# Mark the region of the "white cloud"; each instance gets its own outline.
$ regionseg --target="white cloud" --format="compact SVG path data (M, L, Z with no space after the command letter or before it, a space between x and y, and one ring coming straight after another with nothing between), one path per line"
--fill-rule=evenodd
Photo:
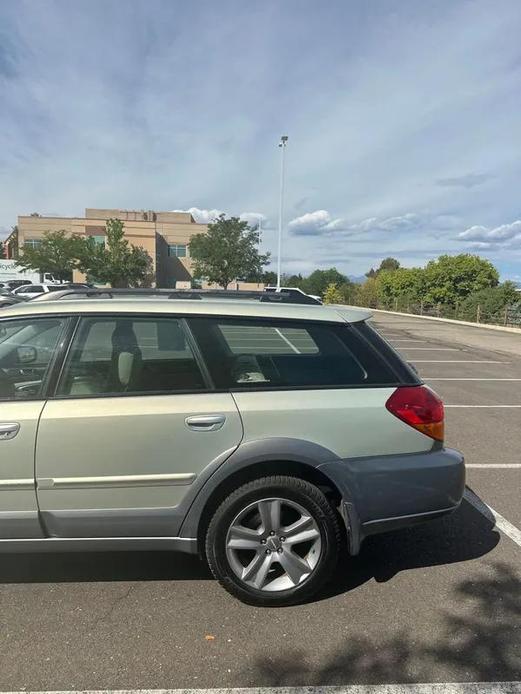
M349 223L343 218L333 218L327 210L317 210L297 217L289 222L288 228L291 233L302 236L313 236L337 231L342 231L350 233L364 233L376 231L405 231L418 225L420 220L417 214L407 213L403 215L383 218L371 217L355 223Z
M291 220L288 224L288 228L291 233L302 236L312 236L340 229L344 227L344 220L340 219L333 219L328 211L324 210L317 210L315 211L306 213Z
M206 224L213 222L222 214L227 214L219 209L204 209L195 207L191 207L184 210L171 210L174 212L187 212L191 214L197 223ZM267 217L261 213L257 212L243 212L238 216L242 221L246 221L251 226L257 227L260 221L261 227L265 228L267 224Z
M267 216L257 212L242 212L239 216L242 221L245 221L253 228L257 227L266 228L268 224Z
M472 243L472 247L477 248L510 247L521 242L521 220L517 220L513 222L490 228L481 225L477 225L470 227L458 235L458 239L464 240Z
M219 217L219 215L223 214L222 210L214 209L209 210L207 209L201 209L196 207L192 207L185 210L181 210L177 209L171 211L176 212L187 212L191 213L194 218L196 222L203 224L207 224L213 221Z
M348 227L350 231L355 232L390 231L395 231L406 230L412 227L417 226L420 221L419 216L413 213L407 213L403 215L384 218L371 217L363 220L358 223L352 224Z

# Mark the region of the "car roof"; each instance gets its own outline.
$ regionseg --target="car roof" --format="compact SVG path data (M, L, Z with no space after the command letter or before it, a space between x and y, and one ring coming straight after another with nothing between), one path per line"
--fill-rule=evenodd
M372 315L370 311L339 305L317 305L262 302L242 300L223 300L210 298L202 300L157 298L148 297L144 298L134 297L130 298L107 298L67 300L52 302L28 302L1 310L0 318L30 316L85 314L93 313L122 314L151 313L201 316L206 315L235 316L243 318L254 317L342 322L356 322L368 319Z

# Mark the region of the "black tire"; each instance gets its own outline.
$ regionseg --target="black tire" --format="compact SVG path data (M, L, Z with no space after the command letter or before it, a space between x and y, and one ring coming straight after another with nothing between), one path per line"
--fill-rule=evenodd
M288 476L269 476L252 481L239 488L224 500L215 512L208 527L205 546L207 559L213 575L228 592L245 603L260 606L286 606L306 601L313 597L331 576L336 567L341 545L342 533L338 514L321 491L314 485L304 480ZM311 516L320 534L320 546L319 559L309 575L298 584L288 589L274 591L260 590L246 583L238 577L232 568L226 552L226 543L230 527L239 514L255 502L271 498L277 498L298 504Z

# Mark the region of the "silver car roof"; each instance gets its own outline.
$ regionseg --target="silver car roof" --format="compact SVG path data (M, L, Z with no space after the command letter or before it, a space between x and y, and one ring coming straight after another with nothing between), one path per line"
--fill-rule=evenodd
M370 311L342 305L308 305L232 300L222 300L211 298L201 300L142 297L130 298L107 298L67 300L52 302L28 302L4 309L0 313L0 319L11 317L103 313L112 314L151 313L201 316L206 315L235 316L243 318L254 317L308 320L334 322L356 322L368 319L372 315Z

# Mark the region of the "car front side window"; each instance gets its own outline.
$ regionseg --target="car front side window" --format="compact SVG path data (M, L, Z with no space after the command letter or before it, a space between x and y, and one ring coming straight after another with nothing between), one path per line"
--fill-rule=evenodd
M55 317L42 319L20 319L0 321L0 400L10 400L37 399L43 396L43 385L52 359L64 327L65 319Z

